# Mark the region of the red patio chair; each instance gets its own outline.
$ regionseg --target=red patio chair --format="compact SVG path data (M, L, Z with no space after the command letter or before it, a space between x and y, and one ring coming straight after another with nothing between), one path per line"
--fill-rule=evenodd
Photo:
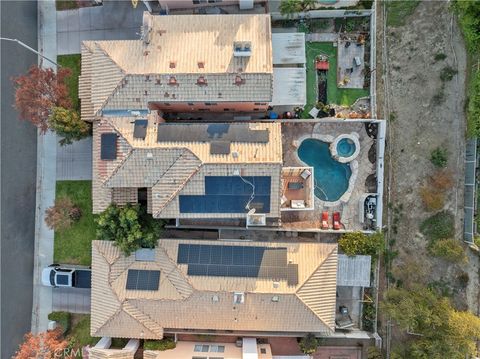
M341 227L340 216L340 212L334 212L333 215L333 229L335 230L339 230Z
M328 218L329 216L327 211L323 211L322 214L321 221L322 219L321 225L321 229L328 229L329 227Z

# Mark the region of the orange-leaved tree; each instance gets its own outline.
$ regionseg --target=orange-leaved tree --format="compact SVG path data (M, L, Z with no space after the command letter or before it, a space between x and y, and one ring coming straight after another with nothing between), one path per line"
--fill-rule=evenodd
M21 119L30 121L44 133L48 130L48 119L54 106L70 109L72 105L65 82L65 78L71 75L71 69L61 67L56 74L51 68L44 69L34 65L28 70L27 74L21 75L12 79L15 89L15 108L19 111Z
M24 342L20 345L19 349L15 354L13 358L18 359L45 358L45 359L62 358L70 358L69 351L69 342L63 339L61 329L57 328L57 329L44 332L34 335L28 332L25 336Z

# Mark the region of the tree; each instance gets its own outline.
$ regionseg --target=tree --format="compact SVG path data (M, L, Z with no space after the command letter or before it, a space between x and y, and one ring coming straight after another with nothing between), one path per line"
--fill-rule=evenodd
M56 106L67 108L71 108L71 102L68 95L68 89L64 82L65 78L71 74L71 70L66 68L60 68L56 74L51 68L44 69L34 65L28 70L27 74L16 77L12 79L15 89L15 108L19 111L21 119L30 121L44 133L47 131L48 127L47 121L53 107Z
M351 232L349 233L345 233L340 239L338 243L341 250L346 254L350 256L359 255L370 255L375 260L378 256L379 251L383 248L384 244L384 238L382 232L377 232L371 235L367 235L361 232Z
M72 110L61 107L53 107L52 111L48 119L48 127L64 138L60 142L61 145L70 144L74 141L77 141L89 135L90 127L85 121L81 120L77 112Z
M25 334L24 341L19 347L19 349L16 353L13 358L18 359L45 358L45 359L62 358L69 358L68 351L69 347L69 343L62 338L61 329L56 329L51 331L43 332L37 335L31 333Z
M312 354L316 351L318 346L319 346L319 342L313 333L308 333L304 338L303 336L299 343L300 350L305 354Z
M54 206L47 208L45 212L45 221L47 225L50 229L57 230L63 230L69 228L72 224L80 219L82 214L81 209L77 206L67 197L63 197L55 200Z
M162 221L153 219L150 215L146 214L143 208L138 205L133 206L129 204L123 207L112 204L96 219L97 227L97 237L102 240L116 241L114 242L127 257L131 253L140 248L155 248L163 224Z
M474 356L475 352L475 342L480 339L480 319L469 312L455 311L448 299L440 296L430 289L417 285L408 290L400 288L389 289L386 293L385 299L381 306L384 312L404 330L416 334L415 339L406 343L407 345L408 358L416 359L431 358L446 358L459 359Z

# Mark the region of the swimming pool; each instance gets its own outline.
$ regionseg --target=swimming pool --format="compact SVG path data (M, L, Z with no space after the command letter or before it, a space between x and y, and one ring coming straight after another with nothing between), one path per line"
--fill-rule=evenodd
M346 192L349 186L349 180L352 173L349 164L341 163L332 158L328 143L315 139L305 139L298 149L298 155L301 161L314 168L315 189L314 192L316 197L322 200L331 202L336 201Z
M355 151L356 147L354 142L351 140L347 138L342 138L337 144L337 152L338 156L345 157L349 157L353 155Z

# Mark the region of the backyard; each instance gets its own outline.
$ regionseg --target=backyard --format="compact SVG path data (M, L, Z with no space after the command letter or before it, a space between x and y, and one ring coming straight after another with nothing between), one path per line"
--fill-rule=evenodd
M316 56L321 55L319 54L327 55L329 60L329 69L327 73L327 100L328 104L335 104L347 106L351 105L359 98L369 96L369 89L355 89L347 88L343 89L337 87L337 49L333 45L333 43L321 42L306 42L306 52L307 66L306 70L307 76L307 104L305 108L305 116L317 102L317 86L316 71L314 66Z
M55 263L77 264L90 266L91 262L91 241L95 239L96 231L94 219L92 212L91 181L57 181L56 188L56 198L69 197L74 204L80 207L82 214L81 218L69 228L64 230L55 232L54 251L54 259Z

